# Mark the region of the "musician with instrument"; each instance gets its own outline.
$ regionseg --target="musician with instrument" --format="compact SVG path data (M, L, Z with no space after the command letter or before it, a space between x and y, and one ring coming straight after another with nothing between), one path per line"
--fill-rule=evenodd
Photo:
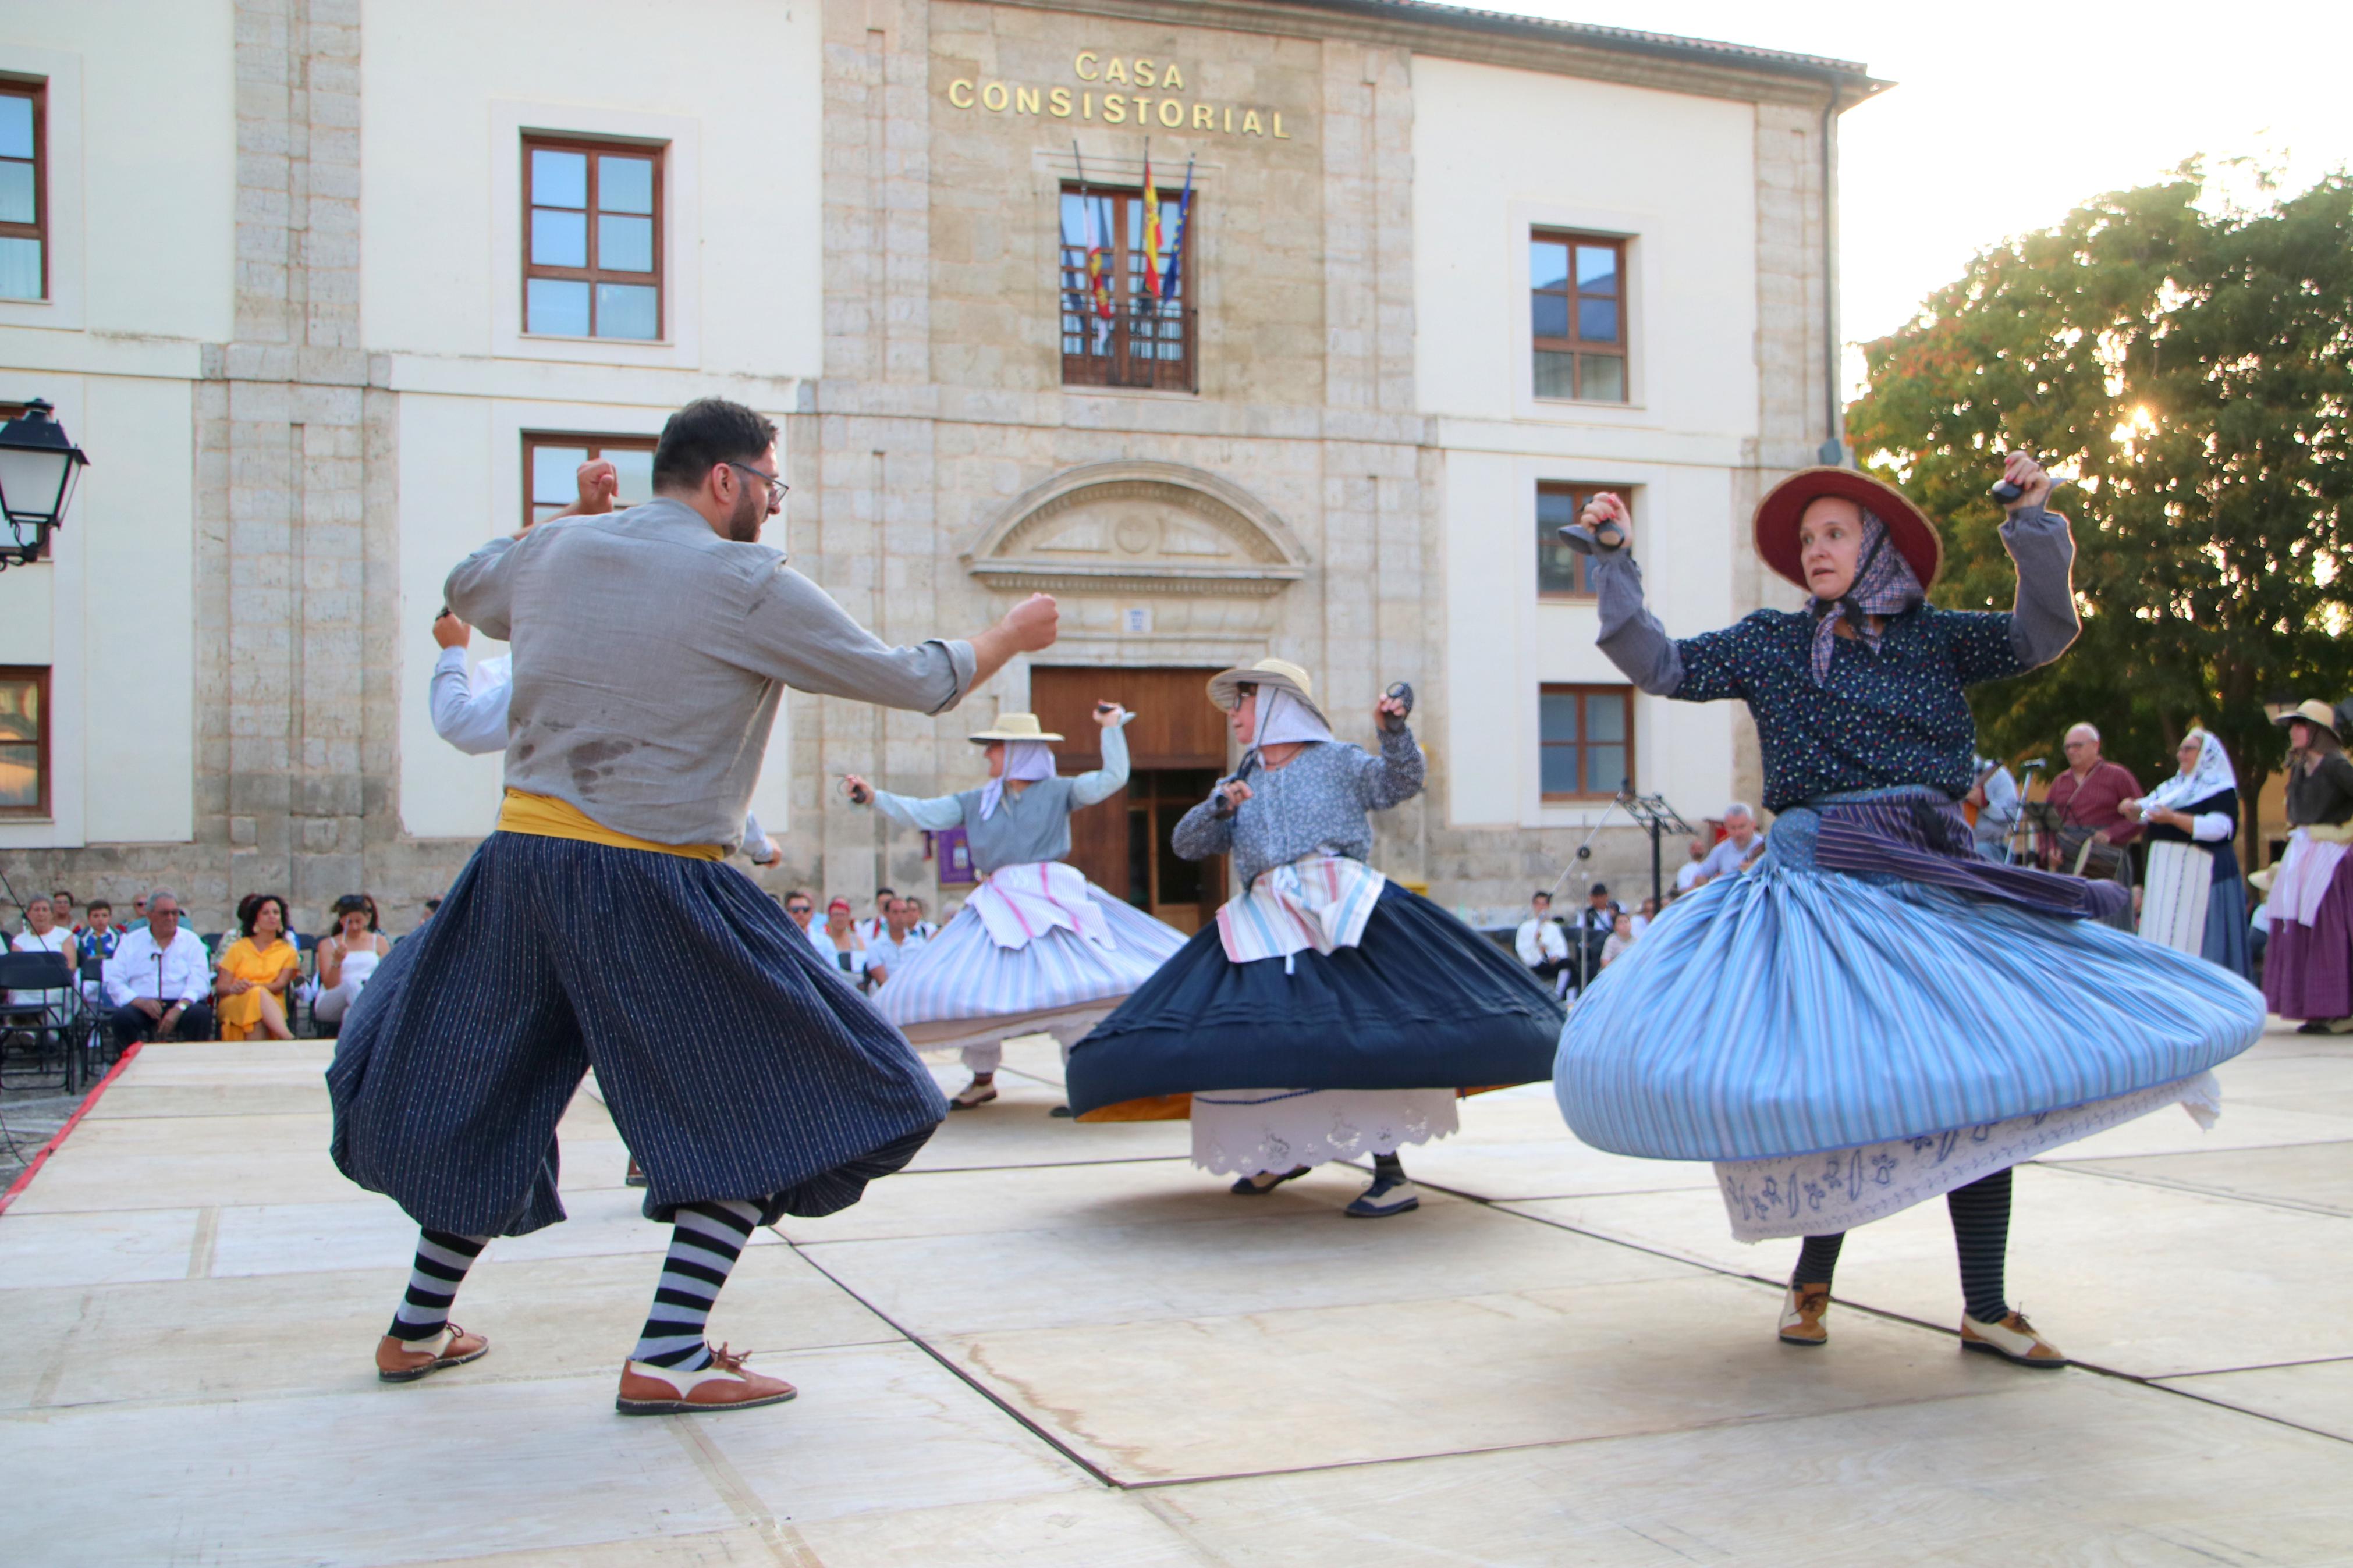
M1194 1163L1234 1177L1233 1194L1256 1197L1325 1162L1371 1156L1375 1180L1345 1210L1358 1217L1391 1216L1419 1206L1397 1151L1456 1131L1459 1093L1546 1079L1562 1010L1536 977L1445 910L1371 868L1371 812L1392 808L1421 792L1426 763L1410 730L1411 688L1397 685L1376 706L1379 754L1336 740L1300 666L1271 658L1217 675L1208 685L1243 752L1240 764L1176 825L1172 847L1188 860L1230 854L1241 893L1071 1051L1067 1073L1070 1104L1081 1121L1190 1118Z

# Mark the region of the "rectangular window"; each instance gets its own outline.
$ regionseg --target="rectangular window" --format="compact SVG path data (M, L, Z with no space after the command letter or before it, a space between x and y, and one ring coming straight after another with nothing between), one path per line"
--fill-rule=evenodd
M1632 721L1632 688L1620 685L1590 686L1545 685L1540 693L1541 795L1547 802L1611 797L1633 785L1635 773Z
M581 465L597 458L612 462L617 471L618 490L615 502L617 510L651 499L651 477L656 438L573 434L524 434L524 520L528 524L544 521L578 500L577 470Z
M1584 507L1599 492L1607 490L1628 501L1630 542L1631 518L1628 486L1542 482L1537 486L1536 510L1537 581L1540 598L1591 598L1596 592L1587 574L1592 558L1571 550L1559 540L1557 529L1576 522Z
M1531 235L1530 270L1535 395L1537 398L1624 402L1628 397L1623 239L1537 231Z
M0 299L39 301L47 299L46 92L41 85L0 80Z
M647 341L662 337L663 150L641 145L528 136L524 138L524 331L531 334Z
M48 708L49 669L42 667L0 667L0 818L47 818L50 815L50 761Z
M1182 190L1156 190L1160 231L1156 267L1146 237L1147 208L1141 191L1108 191L1066 185L1061 195L1059 278L1063 383L1196 392L1196 323L1189 261L1202 209L1198 190L1181 224Z

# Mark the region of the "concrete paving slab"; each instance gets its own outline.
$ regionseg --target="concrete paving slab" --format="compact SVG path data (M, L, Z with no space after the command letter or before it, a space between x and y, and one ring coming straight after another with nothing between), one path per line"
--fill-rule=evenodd
M2233 1149L2353 1141L2353 1118L2234 1101L2225 1082L2222 1113L2211 1130L2201 1129L2194 1119L2177 1107L2168 1107L2078 1142L2065 1144L2042 1158L2044 1163L2163 1154L2208 1152Z
M1456 1200L1429 1197L1418 1212L1377 1221L1347 1218L1336 1207L1307 1216L1271 1215L1176 1225L1158 1223L1158 1212L1191 1213L1189 1199L1131 1200L1134 1223L1124 1226L953 1237L812 1244L801 1248L819 1267L913 1334L928 1336L1183 1319L1662 1279L1690 1272L1675 1262L1557 1230L1537 1231L1508 1215Z
M185 1208L120 1211L69 1215L23 1214L0 1224L0 1291L47 1289L187 1278L200 1227L208 1223L206 1209Z
M140 1117L296 1114L319 1115L329 1111L328 1090L315 1079L308 1083L257 1082L115 1085L89 1114L91 1121Z
M2353 1146L2333 1143L2322 1145L2295 1145L2186 1154L2075 1162L2071 1168L2103 1176L2146 1181L2158 1184L2217 1194L2306 1206L2335 1215L2353 1216Z
M2336 1360L2164 1380L2163 1386L2353 1442L2353 1360Z
M1669 1430L1943 1398L1999 1388L2023 1373L1960 1354L1951 1340L1882 1319L1856 1319L1833 1355L1782 1346L1774 1337L1775 1294L1747 1282L1681 1274L1670 1279L1157 1321L949 1337L953 1355L991 1388L1124 1484L1305 1468Z
M2010 1386L1981 1394L1612 1440L1173 1487L1152 1494L1160 1513L1223 1562L1302 1568L1525 1568L1531 1563L1603 1568L1689 1568L1690 1563L1853 1568L1946 1564L2342 1564L2353 1535L2353 1448L2223 1410L2183 1411L2167 1394L2095 1376L2020 1373Z
M1119 1226L1138 1224L1140 1210L1161 1224L1233 1220L1244 1203L1252 1215L1324 1216L1354 1197L1366 1183L1365 1173L1342 1168L1286 1184L1257 1199L1235 1199L1226 1185L1180 1159L902 1173L869 1185L864 1199L851 1208L818 1219L785 1215L776 1228L796 1243L971 1235L1002 1231Z
M2093 1365L2149 1378L2353 1355L2353 1320L2337 1307L2353 1296L2353 1220L2100 1177L2076 1165L2023 1167L2018 1173L2008 1269L2009 1295L2071 1355ZM1784 1281L1799 1250L1794 1239L1746 1246L1731 1238L1720 1197L1706 1192L1546 1200L1511 1208L1759 1279ZM1961 1308L1949 1222L1943 1203L1931 1201L1870 1226L1849 1237L1835 1281L1837 1298L1929 1323L1957 1326ZM2227 1311L2185 1308L2185 1289L2200 1301L2229 1302Z
M976 1110L951 1113L940 1130L909 1165L909 1170L955 1170L1189 1156L1189 1122L1176 1121L1084 1125L1047 1114L1064 1100L1060 1087L1009 1075L997 1080L1001 1098ZM960 1088L969 1077L958 1069L934 1068L946 1090Z

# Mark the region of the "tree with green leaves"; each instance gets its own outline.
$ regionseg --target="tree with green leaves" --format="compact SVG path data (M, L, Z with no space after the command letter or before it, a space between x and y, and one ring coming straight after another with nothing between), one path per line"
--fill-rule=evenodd
M1987 755L2052 753L2068 724L2088 719L2147 786L2170 773L2179 737L2195 722L2221 736L2239 769L2247 866L2261 865L2256 799L2285 752L2268 705L2316 696L2332 703L2353 689L2353 183L2340 173L2300 195L2252 210L2220 202L2194 163L2168 182L2094 199L2056 226L1988 250L1903 329L1866 345L1870 389L1849 411L1850 437L1863 464L1900 485L1943 525L1947 560L1936 599L1950 608L2009 608L2013 574L1995 531L2001 510L1987 491L2002 451L2024 447L2077 480L2050 504L2071 518L2078 550L2073 583L2084 631L2065 658L2024 679L1977 688L1972 699Z

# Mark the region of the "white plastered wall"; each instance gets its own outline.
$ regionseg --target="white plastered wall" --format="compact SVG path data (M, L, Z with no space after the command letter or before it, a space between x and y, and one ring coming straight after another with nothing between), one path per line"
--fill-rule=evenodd
M1757 422L1754 107L1745 104L1417 56L1415 69L1415 244L1418 389L1443 451L1451 821L1459 826L1571 826L1592 821L1601 806L1546 805L1539 796L1538 694L1544 683L1624 683L1593 643L1599 617L1592 605L1539 601L1535 583L1535 489L1542 481L1614 485L1630 490L1652 608L1677 635L1715 627L1731 618L1731 477L1748 458ZM1625 237L1630 399L1622 405L1535 400L1532 382L1526 242L1535 226ZM1731 784L1733 708L1676 704L1636 695L1637 787L1664 794L1687 816L1714 811Z

